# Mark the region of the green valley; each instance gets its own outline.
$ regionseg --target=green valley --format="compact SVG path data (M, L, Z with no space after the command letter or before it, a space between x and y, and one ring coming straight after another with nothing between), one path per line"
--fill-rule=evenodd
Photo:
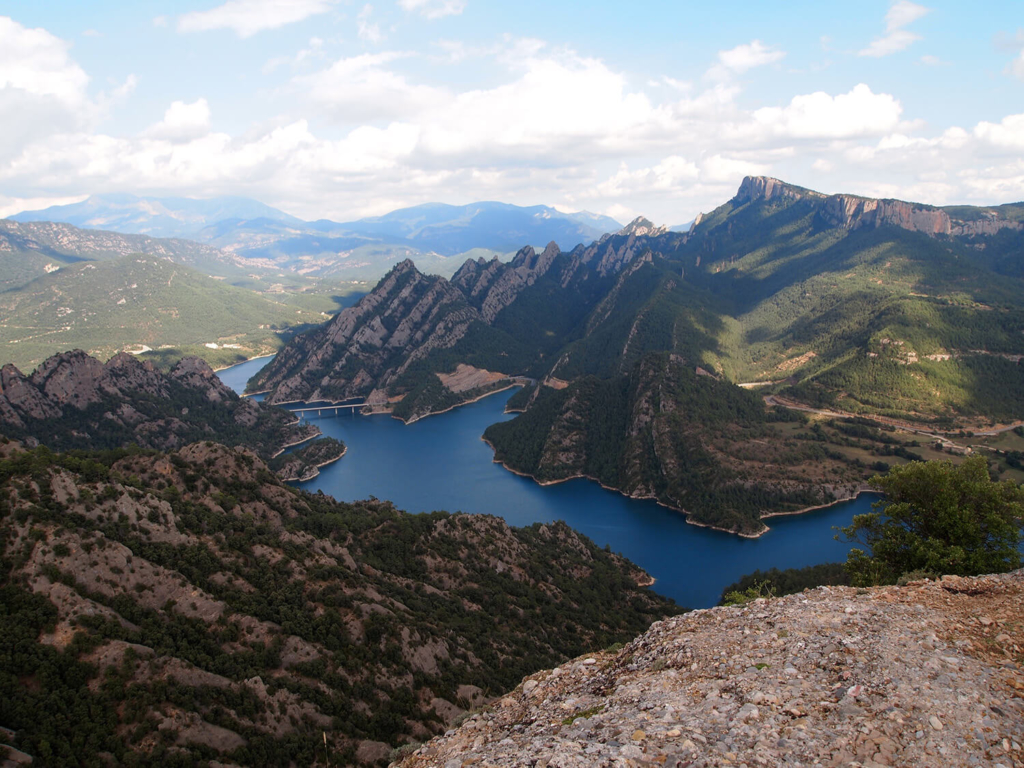
M152 349L156 359L170 363L187 354L198 354L218 366L278 350L284 337L298 328L320 322L339 305L331 293L258 293L232 285L160 257L138 254L99 261L81 261L35 279L26 285L0 293L0 360L29 370L53 353L79 347L104 359L124 349L142 353Z

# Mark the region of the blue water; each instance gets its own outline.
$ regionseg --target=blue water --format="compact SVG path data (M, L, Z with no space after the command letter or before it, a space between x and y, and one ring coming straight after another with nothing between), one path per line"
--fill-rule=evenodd
M311 419L325 434L344 440L349 450L342 460L321 469L320 476L299 486L312 492L320 489L340 500L355 501L372 496L393 501L398 508L413 512L440 510L495 514L516 526L563 520L598 543L627 556L657 579L654 589L688 607L707 607L716 604L724 587L755 569L796 567L845 559L850 545L835 541L833 526L849 524L853 515L869 511L873 498L868 496L805 515L769 519L771 532L752 540L687 524L682 515L650 501L633 500L584 479L545 487L494 464L492 451L480 438L487 425L514 417L502 412L511 390L407 426L388 416L341 415ZM238 391L268 360L251 361L221 372L222 379Z
M247 380L258 372L273 359L274 355L256 358L247 361L218 371L217 374L224 384L240 394L244 391Z

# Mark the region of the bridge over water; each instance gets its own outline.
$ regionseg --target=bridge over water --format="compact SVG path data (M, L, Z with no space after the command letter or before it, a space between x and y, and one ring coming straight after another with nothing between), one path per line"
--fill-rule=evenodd
M290 412L301 415L307 415L315 412L317 416L322 416L325 412L329 415L339 415L340 411L348 410L354 413L356 409L360 409L367 405L366 401L358 403L334 404L328 404L295 408L287 408Z

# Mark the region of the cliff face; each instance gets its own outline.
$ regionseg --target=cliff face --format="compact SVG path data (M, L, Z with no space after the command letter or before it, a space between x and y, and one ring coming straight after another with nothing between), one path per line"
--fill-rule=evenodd
M771 177L745 177L733 201L736 206L756 201L789 200L809 200L817 203L820 216L827 226L850 230L868 227L894 226L931 235L948 235L970 237L991 235L1005 229L1020 231L1024 226L1020 222L999 218L994 210L978 219L962 220L937 207L889 199L876 199L844 194L826 195L791 185Z
M821 199L826 196L819 193L789 184L778 179L767 177L754 177L748 176L743 179L736 195L733 199L737 205L759 200L769 201L779 199L801 200L806 198Z
M172 755L184 765L216 758L233 765L286 765L323 760L326 747L332 765L379 765L399 743L440 734L463 711L515 686L523 676L595 647L627 641L656 619L679 611L673 604L636 585L649 581L645 573L559 523L519 530L486 515L406 515L385 502L339 503L328 497L301 493L280 483L253 452L200 441L172 454L130 456L111 465L65 460L0 440L0 555L9 570L1 587L4 623L0 675L5 727L14 731L15 747L46 762L98 763L109 760L163 765ZM53 712L53 700L75 705L75 728L69 731L64 711Z
M846 229L857 229L863 227L877 227L888 225L932 235L948 235L951 231L951 224L949 216L941 210L893 200L878 200L845 195L832 195L825 200L821 209L821 216L831 226Z
M285 444L316 436L320 430L311 426L297 427L291 414L241 399L221 381L203 359L187 356L165 374L127 353L120 353L104 363L77 349L49 357L27 378L13 364L0 369L0 433L57 448L102 449L125 446L133 442L148 448L173 449L198 438L211 437L225 440L246 439L267 458Z
M474 764L518 767L526 756L537 764L573 768L600 766L824 765L907 766L1021 765L1024 761L1024 669L1021 665L1024 570L1011 574L862 590L829 587L745 606L698 611L660 622L617 653L596 653L527 678L518 689L454 730L420 747L397 764L403 768Z

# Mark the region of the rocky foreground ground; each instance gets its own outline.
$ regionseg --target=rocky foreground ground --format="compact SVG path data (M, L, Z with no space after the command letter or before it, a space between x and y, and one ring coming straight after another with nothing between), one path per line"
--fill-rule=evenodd
M973 578L945 577L940 581L871 589L820 588L792 596L694 612L657 623L623 649L580 658L526 679L517 689L454 729L411 752L398 763L403 768L493 766L785 766L1024 766L1024 572Z

